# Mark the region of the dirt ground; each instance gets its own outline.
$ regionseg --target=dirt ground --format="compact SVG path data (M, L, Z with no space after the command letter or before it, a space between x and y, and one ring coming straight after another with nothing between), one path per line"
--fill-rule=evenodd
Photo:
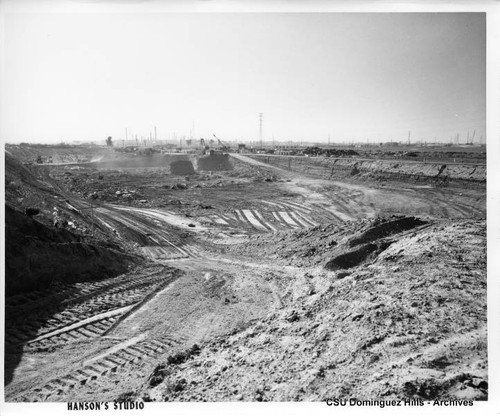
M44 280L43 286L21 289L6 298L5 401L109 401L113 400L182 401L315 401L330 397L451 399L486 400L488 393L486 314L486 182L445 184L431 178L411 181L389 175L386 180L360 175L339 179L327 179L270 165L240 154L231 155L223 171L200 171L195 156L189 155L196 172L183 176L172 174L169 165L133 163L106 163L105 158L89 163L90 154L55 156L43 155L61 163L23 164L29 152L11 147L6 162L6 204L15 211L34 206L41 211L27 220L31 235L22 226L15 229L24 239L53 247L52 233L40 229L57 229L58 244L73 247L77 242L101 260L106 249L131 261L113 275L96 268L93 278ZM28 256L20 249L6 263Z

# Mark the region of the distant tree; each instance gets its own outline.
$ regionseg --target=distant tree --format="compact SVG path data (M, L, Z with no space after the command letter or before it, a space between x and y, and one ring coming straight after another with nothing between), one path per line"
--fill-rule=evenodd
M110 137L109 135L108 138L106 140L106 145L109 146L113 146L112 139L111 135Z

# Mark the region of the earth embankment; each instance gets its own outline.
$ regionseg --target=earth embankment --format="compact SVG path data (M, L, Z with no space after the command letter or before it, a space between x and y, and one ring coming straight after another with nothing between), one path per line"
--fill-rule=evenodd
M101 279L126 272L129 265L138 259L121 252L117 248L89 244L83 241L81 237L67 230L50 228L6 205L5 209L6 223L6 244L5 248L6 268L6 292L8 296L46 287L52 283L58 281L67 283L78 281Z
M468 184L484 184L486 180L486 164L452 164L386 160L374 160L350 158L336 158L268 155L246 155L256 160L281 168L310 175L324 179L337 179L353 177L362 179L416 181L430 182L448 184L458 183L462 186Z

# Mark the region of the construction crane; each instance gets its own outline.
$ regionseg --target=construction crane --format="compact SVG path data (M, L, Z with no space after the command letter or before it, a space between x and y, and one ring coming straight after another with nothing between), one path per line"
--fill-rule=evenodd
M213 135L213 136L217 141L219 144L221 150L225 152L229 152L231 147L225 144L214 134Z

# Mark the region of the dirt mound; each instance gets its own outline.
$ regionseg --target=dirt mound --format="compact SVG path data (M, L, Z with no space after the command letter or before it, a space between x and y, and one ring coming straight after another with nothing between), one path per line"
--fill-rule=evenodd
M273 235L267 235L257 236L243 245L234 246L229 248L230 252L246 255L250 255L257 250L264 256L274 261L278 259L295 266L314 265L337 269L349 268L374 259L376 255L386 249L393 240L388 238L427 224L424 220L415 217L395 216L364 219L344 223L321 225L298 231L281 231ZM360 249L351 250L358 245L363 245Z
M427 224L427 222L414 217L403 217L395 220L389 220L382 218L377 218L373 224L353 238L348 241L347 246L351 247L362 246L354 250L349 250L342 253L326 263L325 268L329 270L349 269L358 265L370 258L374 259L379 254L385 250L394 242L385 238L408 230L410 230L422 225ZM343 250L342 245L336 250Z
M233 167L229 159L229 155L227 154L222 155L216 154L212 154L214 155L210 155L203 157L198 158L198 170L205 171L224 171L233 170Z
M182 175L180 176L195 174L195 171L192 162L188 160L177 160L179 161L174 161L170 164L170 168L171 174L176 175Z
M374 225L365 231L359 236L354 238L349 241L349 245L353 247L357 245L366 243L404 231L409 230L421 225L426 224L426 221L413 217L404 217L394 220L390 220L380 219L375 222Z
M364 261L371 255L380 253L390 245L389 241L377 244L369 243L355 250L344 253L338 256L326 263L325 268L329 270L349 269L358 265Z

